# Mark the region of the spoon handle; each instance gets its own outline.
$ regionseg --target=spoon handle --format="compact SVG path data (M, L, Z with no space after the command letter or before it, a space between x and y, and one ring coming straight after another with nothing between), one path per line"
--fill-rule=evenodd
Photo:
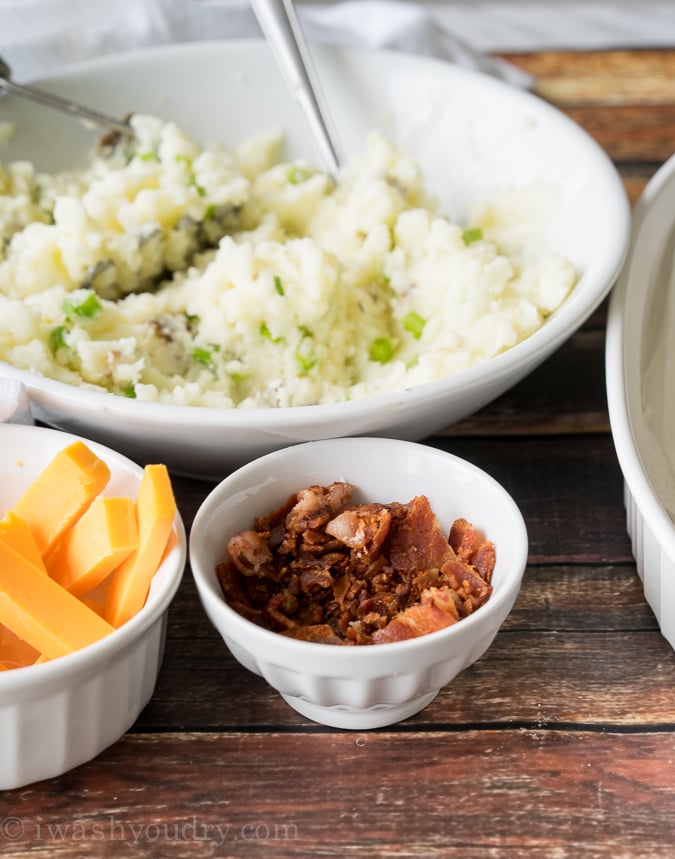
M340 149L322 96L319 83L304 36L292 0L252 0L252 5L261 28L275 56L281 71L292 94L300 106L324 166L329 174L335 177L341 166Z
M69 100L35 87L16 83L9 76L9 69L3 62L0 66L0 95L5 92L29 99L41 105L53 108L58 110L133 137L133 131L129 124L108 116Z

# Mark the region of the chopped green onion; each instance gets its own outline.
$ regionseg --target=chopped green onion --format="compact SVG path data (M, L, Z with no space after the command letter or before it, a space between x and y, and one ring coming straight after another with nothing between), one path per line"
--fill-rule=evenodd
M213 354L215 347L194 346L191 351L190 354L193 360L208 367L213 366Z
M238 384L243 383L248 377L248 375L244 373L232 372L228 374L233 383Z
M56 354L61 348L69 348L65 340L65 334L67 333L67 329L63 326L58 326L51 330L49 337L49 342L52 353Z
M203 221L210 221L214 219L218 208L215 204L210 204L207 208L204 214Z
M138 156L139 160L146 162L159 162L159 155L154 151L148 151L139 154Z
M276 275L274 277L274 284L276 292L281 296L285 296L284 288L280 277Z
M274 337L271 333L266 323L262 322L260 328L260 334L267 339L274 343L278 343L283 341L283 337Z
M67 316L75 315L82 318L86 318L90 319L97 315L101 310L102 306L97 296L94 292L90 292L87 297L78 302L72 299L66 299L63 304L63 309Z
M372 341L370 348L369 355L371 360L379 362L383 364L391 361L394 353L394 349L391 339L384 337L379 337Z
M412 334L415 339L420 339L423 331L426 324L426 320L414 311L410 311L402 320L403 327Z
M316 363L316 359L312 357L305 356L298 352L295 355L296 360L300 368L301 375L305 375L314 367Z
M287 173L287 179L289 183L295 185L300 184L310 178L312 174L308 169L295 165L290 167Z
M303 324L302 324L298 326L299 333L300 332L301 333L303 337L314 337L313 333L308 327Z
M479 228L468 228L463 231L462 237L464 242L467 246L476 241L483 240L483 231Z
M299 368L300 375L306 375L317 363L313 338L308 338L303 335L303 337L294 356Z
M126 386L121 389L123 396L130 398L136 398L136 393L134 384L129 384L131 385Z
M188 172L188 181L197 191L200 196L205 196L206 192L205 188L198 184L194 172L192 159L188 156L179 154L174 157L177 162L185 164Z
M187 313L189 312L185 311L184 315L186 322L187 327L191 330L199 324L200 318L198 315Z

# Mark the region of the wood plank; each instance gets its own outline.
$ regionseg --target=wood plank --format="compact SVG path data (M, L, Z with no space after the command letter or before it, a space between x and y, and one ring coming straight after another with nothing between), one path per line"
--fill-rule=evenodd
M608 51L586 52L555 51L535 54L508 54L503 57L535 76L534 92L558 107L591 134L614 161L644 161L661 164L675 151L675 89L673 85L675 62L675 50L651 51Z
M19 790L5 796L12 809L2 853L5 857L82 856L146 856L327 857L512 857L617 858L671 857L675 834L675 782L672 776L675 737L658 731L627 733L539 729L390 733L148 735L128 737L97 760L35 789Z
M599 105L567 106L563 111L586 130L603 148L613 161L646 161L658 164L665 162L675 151L675 104L667 104L656 108L639 105L613 106Z
M590 564L631 562L632 557L625 529L625 518L622 502L623 482L611 439L607 436L592 436L583 438L562 436L553 443L546 438L496 438L481 440L462 438L443 440L432 439L432 443L473 462L495 477L512 495L520 507L528 527L530 546L530 563L583 563ZM585 492L579 493L579 487L585 487Z
M513 53L503 57L536 77L535 92L543 97L560 105L634 105L651 106L672 105L675 101L673 82L675 78L675 51L670 49L633 51L613 50L584 52L568 51L554 51L538 53Z

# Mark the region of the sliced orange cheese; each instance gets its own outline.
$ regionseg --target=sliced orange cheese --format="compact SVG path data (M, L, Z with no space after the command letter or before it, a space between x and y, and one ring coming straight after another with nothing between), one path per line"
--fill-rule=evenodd
M115 627L119 627L139 611L145 603L152 578L160 563L170 536L176 511L176 504L168 472L164 465L145 465L136 501L136 510L139 538L138 548L113 573L105 603L104 618Z
M40 657L40 653L34 648L20 638L8 628L0 623L0 659L6 668L24 667L32 664Z
M96 587L138 547L138 533L134 500L127 497L108 497L99 495L73 526L63 533L45 557L45 563L50 576L73 595L81 597Z
M96 599L88 595L88 596L82 598L82 602L93 611L103 618L104 611L104 605Z
M0 538L0 622L6 626L45 657L49 659L65 655L88 645L111 633L114 629L87 606L27 560Z
M36 543L30 528L26 522L10 510L0 520L0 537L20 554L41 570L46 573L46 569L42 559L40 551Z
M94 454L83 442L78 440L59 451L28 488L13 508L13 512L28 524L38 547L43 556L65 530L79 518L109 481L110 471L106 463Z

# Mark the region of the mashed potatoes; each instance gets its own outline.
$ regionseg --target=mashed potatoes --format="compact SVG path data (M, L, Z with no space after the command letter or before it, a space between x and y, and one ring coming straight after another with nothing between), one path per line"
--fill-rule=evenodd
M376 132L370 136L365 153L345 170L338 183L300 162L280 163L281 140L257 139L231 151L214 146L201 148L174 124L137 115L133 142L122 140L97 153L87 167L76 172L40 176L26 161L0 167L0 360L59 380L141 400L188 405L253 408L296 406L345 400L434 381L505 351L534 332L568 295L577 277L571 263L554 255L505 254L478 224L459 226L437 213L424 191L417 165Z

